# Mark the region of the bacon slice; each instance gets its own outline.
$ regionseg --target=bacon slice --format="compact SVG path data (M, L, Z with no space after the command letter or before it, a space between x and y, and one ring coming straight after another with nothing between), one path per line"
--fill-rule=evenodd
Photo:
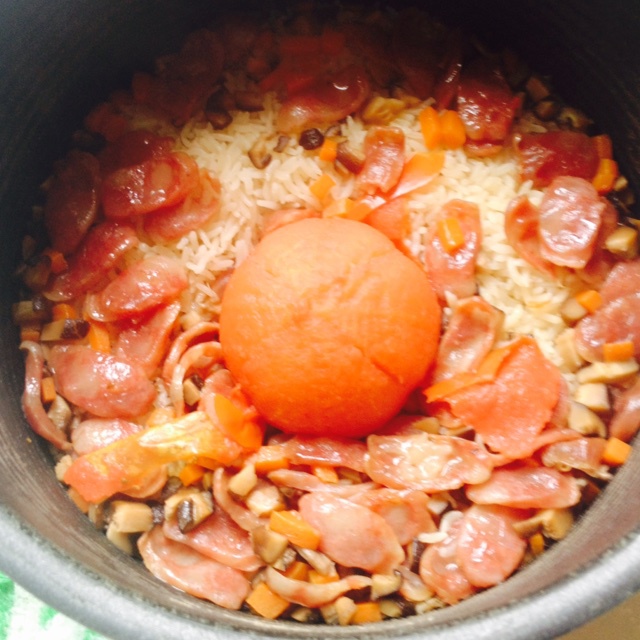
M49 364L53 371L57 387L67 400L96 416L107 418L135 418L147 412L156 396L156 389L140 366L121 361L110 355L97 352L85 345L71 345L69 346L54 346L50 351Z
M477 591L460 567L457 560L457 549L462 523L460 518L450 526L445 540L429 546L422 555L420 559L419 574L422 580L429 588L433 589L438 597L447 604L453 605L472 595Z
M460 200L452 200L444 205L427 236L424 257L429 277L433 287L441 301L445 301L445 292L449 292L459 298L471 297L476 291L475 271L477 258L482 240L482 233L479 209L475 204ZM454 218L459 222L464 236L464 245L453 252L448 252L444 247L438 231L437 220L442 220L448 218Z
M367 447L364 442L345 438L315 437L296 435L284 444L285 453L290 462L297 465L314 464L335 467L345 467L364 472Z
M143 220L143 229L154 243L161 243L175 241L190 232L199 229L209 222L219 210L221 189L220 182L206 171L201 169L197 185L191 192L187 194L185 200L176 205L163 208L146 215Z
M369 130L365 138L364 146L365 160L364 165L356 180L357 188L364 194L372 195L377 192L388 193L397 183L404 167L405 149L405 136L403 131L396 127L386 127L378 126Z
M393 530L381 516L366 508L325 492L317 492L304 495L299 502L299 510L302 518L319 531L321 535L319 549L335 562L343 566L360 568L373 573L391 573L404 560L405 554L397 539Z
M569 177L560 177L553 180L545 192L540 206L539 223L540 251L543 258L556 265L579 269L584 268L593 256L599 231L603 218L605 206L593 185L581 178Z
M516 251L518 255L538 270L553 276L556 269L555 265L542 257L539 232L539 209L531 203L526 196L519 196L510 202L505 213L505 232L508 242Z
M161 363L168 348L171 335L180 311L180 305L177 301L154 312L140 323L132 322L120 332L114 350L114 356L128 362L134 362L140 365L148 376L151 376Z
M177 259L159 255L152 255L124 270L99 293L88 295L84 306L89 316L98 321L109 322L124 320L138 317L158 307L175 301L188 285L186 271L183 265Z
M640 292L615 299L599 309L594 313L583 318L576 326L575 338L577 350L582 357L589 361L603 360L602 350L603 344L629 340L633 341L636 357L640 352Z
M373 435L368 437L369 458L367 462L367 471L372 480L394 489L412 489L430 492L446 491L459 488L466 484L482 483L489 478L493 466L490 455L481 447L474 442L455 437L434 435L421 432L416 434L383 436Z
M75 150L69 153L65 158L56 164L52 181L48 190L44 211L44 222L52 247L66 255L73 253L79 246L97 216L100 181L99 164L97 159L91 154Z
M492 587L506 580L520 565L523 559L527 545L526 541L517 534L513 527L513 523L524 518L521 512L502 507L475 505L466 511L461 522L456 552L456 562L473 587L485 588Z
M605 438L593 437L580 437L575 439L558 442L548 445L542 450L541 459L545 466L557 468L561 471L569 471L574 468L596 477L602 464L601 459L606 443Z
M350 66L326 78L322 78L311 86L288 97L282 104L276 120L276 127L280 132L289 133L301 131L308 128L338 121L357 111L369 96L370 88L366 73L360 67Z
M109 272L124 253L138 244L138 239L134 229L130 224L108 221L99 224L91 229L75 253L69 257L67 270L55 276L50 286L44 293L47 298L54 301L70 300L96 288L103 282Z
M206 556L224 565L243 571L255 571L264 564L254 552L250 538L248 533L237 525L222 509L216 509L212 515L194 529L186 533L180 531L176 518L165 520L163 527L163 533L167 538L186 545Z
M630 441L640 428L640 379L638 379L630 388L624 391L614 399L614 412L609 427L610 436L619 438L624 441Z
M504 313L491 305L481 298L475 296L460 301L454 309L444 334L440 341L433 378L434 382L449 378L459 373L475 370L493 347L501 330L504 319Z
M168 539L162 532L162 527L156 526L150 531L143 534L138 541L138 548L147 569L157 578L194 596L205 599L225 608L235 610L239 610L250 591L250 583L240 571L226 566L201 554L185 545Z
M521 467L512 469L508 468L495 469L489 480L482 484L467 487L466 493L468 498L477 504L500 505L522 509L535 508L548 509L552 508L559 509L573 506L580 501L580 490L576 480L573 476L559 472L555 469L544 467Z
M487 58L478 58L462 69L457 101L458 112L464 124L468 139L467 149L474 154L483 156L492 155L499 152L510 131L519 101L514 95L497 65Z
M436 526L427 507L428 497L425 492L413 490L406 490L400 491L386 488L364 491L354 495L351 499L355 503L365 506L382 517L393 530L400 544L404 546L409 543L421 533L436 531Z

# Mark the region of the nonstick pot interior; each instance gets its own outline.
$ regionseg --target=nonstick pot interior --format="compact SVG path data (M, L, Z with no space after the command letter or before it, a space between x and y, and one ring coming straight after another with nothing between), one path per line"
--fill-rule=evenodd
M568 538L506 583L458 605L420 617L382 623L362 629L308 626L263 620L198 601L156 581L137 561L117 552L69 500L53 474L47 448L32 435L21 413L20 398L23 381L23 359L17 348L17 329L12 325L10 309L16 295L12 277L33 198L55 159L65 153L71 134L89 108L115 88L127 85L133 70L148 68L156 55L175 50L188 30L215 18L224 5L218 2L79 0L4 0L0 5L0 297L0 568L36 595L86 625L115 639L198 638L244 638L251 634L295 638L399 637L444 639L554 638L620 602L640 587L640 456L636 452ZM546 0L535 2L450 2L446 8L425 1L424 7L448 20L464 24L496 46L506 44L523 54L535 69L551 74L567 101L581 107L611 134L621 167L636 189L640 186L640 38L640 13L632 2L618 0L557 2Z

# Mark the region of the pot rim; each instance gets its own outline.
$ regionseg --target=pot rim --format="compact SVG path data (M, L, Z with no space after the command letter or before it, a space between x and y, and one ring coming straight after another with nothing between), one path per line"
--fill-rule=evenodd
M0 505L0 531L3 539L12 539L11 553L0 552L0 568L18 584L55 609L85 626L115 640L157 640L159 629L164 637L177 637L183 640L239 640L250 635L257 638L276 636L309 640L315 637L309 626L279 621L267 621L247 616L247 621L237 627L222 625L184 616L118 588L69 557L25 525L21 524L5 505ZM580 570L525 600L513 601L505 607L454 622L425 627L419 621L429 619L429 614L409 618L408 630L397 634L407 640L416 640L427 637L434 640L493 640L506 632L511 640L531 639L531 620L536 620L535 639L555 638L576 628L612 608L640 590L640 530L629 534L614 547ZM388 628L389 622L382 622L363 629L343 628L345 638L364 638ZM104 606L95 607L95 602L103 602Z

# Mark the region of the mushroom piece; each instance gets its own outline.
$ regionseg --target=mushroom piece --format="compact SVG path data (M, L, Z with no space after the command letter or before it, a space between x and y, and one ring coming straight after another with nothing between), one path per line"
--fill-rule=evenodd
M576 401L571 401L568 418L568 424L569 428L583 435L596 435L602 437L606 437L606 427L603 421L596 413L586 406Z
M82 339L88 334L89 328L89 323L81 319L59 319L44 325L40 337L42 342Z
M302 548L296 546L295 548L299 555L315 570L321 575L326 576L338 576L335 564L330 558L320 551Z
M288 546L288 539L282 534L273 531L266 525L262 525L250 531L250 536L253 548L256 554L269 565L274 564L283 554Z
M574 400L595 412L606 412L610 410L611 406L609 400L608 392L606 384L602 383L586 383L578 386L574 394Z
M610 252L624 259L632 259L638 256L638 231L632 227L620 226L605 239L605 248Z
M325 583L315 584L299 580L294 580L285 576L270 566L265 569L265 581L272 591L291 602L309 607L320 607L333 602L348 591L362 589L371 586L371 578L360 575L351 575L336 581Z
M165 519L169 520L175 517L177 520L179 528L182 533L187 533L196 527L200 524L213 513L214 509L213 501L210 493L200 491L194 488L189 488L179 490L165 500L164 509L164 513Z
M573 372L577 371L585 362L578 352L576 344L575 333L575 329L571 328L567 328L557 336L555 343L556 349L564 364L568 371Z
M368 124L385 125L389 124L401 113L405 110L406 106L403 100L395 98L387 98L380 96L375 96L366 105L362 113L362 120Z
M576 375L576 379L580 384L601 382L608 383L615 383L627 380L637 373L640 369L638 362L634 359L628 359L630 360L606 362L596 362L578 371Z
M110 523L117 532L122 533L142 533L150 530L153 526L153 513L151 507L144 503L118 500L111 503L111 514Z
M399 590L402 584L402 577L399 572L395 572L392 574L372 574L371 596L372 600L375 600L393 593Z
M546 509L538 512L530 518L513 524L515 531L522 537L528 538L538 532L542 532L544 536L553 540L559 540L565 537L573 525L574 519L570 509Z
M268 136L264 135L259 137L248 152L249 157L253 165L258 169L264 169L270 164L272 157L267 145L268 140Z
M239 497L246 497L257 485L258 479L256 473L254 464L246 464L242 469L229 480L228 488L230 492Z

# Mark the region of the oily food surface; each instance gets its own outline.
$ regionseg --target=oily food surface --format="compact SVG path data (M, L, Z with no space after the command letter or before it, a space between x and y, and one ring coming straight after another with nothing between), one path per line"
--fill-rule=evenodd
M23 407L30 426L55 448L56 474L74 501L120 550L140 558L156 578L216 605L273 619L348 625L425 613L499 584L561 539L628 457L638 425L640 319L637 223L629 216L634 198L617 166L611 140L508 51L495 53L416 9L376 11L307 6L282 15L230 17L190 34L181 50L159 59L153 72L135 73L130 86L91 111L42 190L17 273L24 287L13 311L26 361Z
M440 329L440 310L425 273L412 260L401 254L385 236L355 221L311 219L290 224L266 237L248 259L234 273L224 293L220 323L220 337L226 364L265 419L286 432L361 437L382 426L400 410L410 392L422 381L435 355Z

